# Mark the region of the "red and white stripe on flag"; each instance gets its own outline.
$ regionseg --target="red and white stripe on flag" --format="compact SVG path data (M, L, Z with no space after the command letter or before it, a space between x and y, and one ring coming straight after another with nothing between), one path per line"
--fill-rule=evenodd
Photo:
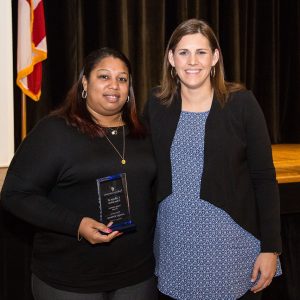
M41 94L42 70L42 64L41 62L47 58L47 49L44 14L43 0L18 0L18 30L17 53L17 85L21 88L22 92L37 102Z

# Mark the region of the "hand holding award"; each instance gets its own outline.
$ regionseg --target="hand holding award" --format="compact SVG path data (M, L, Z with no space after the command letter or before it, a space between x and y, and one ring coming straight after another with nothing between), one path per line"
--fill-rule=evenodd
M89 242L92 244L105 243L109 242L116 237L123 234L117 231L113 231L108 227L113 224L111 223L107 224L107 226L91 218L86 217L84 218L83 218L80 224L78 234L78 239L84 238Z

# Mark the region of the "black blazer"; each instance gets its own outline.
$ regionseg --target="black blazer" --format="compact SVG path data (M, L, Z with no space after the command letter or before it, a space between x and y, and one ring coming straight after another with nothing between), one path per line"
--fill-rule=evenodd
M280 223L279 195L275 171L272 159L271 143L263 114L252 92L248 91L239 91L231 94L226 105L222 108L218 100L214 98L207 120L205 130L204 157L204 165L201 186L200 198L209 202L225 211L241 226L261 241L261 252L281 252ZM145 116L152 136L155 155L157 160L158 170L157 197L160 202L172 193L172 182L170 150L177 126L181 111L181 98L178 92L169 106L164 105L157 99L153 89L145 106Z

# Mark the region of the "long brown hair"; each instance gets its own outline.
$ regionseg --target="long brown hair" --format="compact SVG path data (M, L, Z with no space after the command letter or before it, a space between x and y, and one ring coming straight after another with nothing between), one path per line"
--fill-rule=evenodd
M69 91L62 106L50 114L52 115L61 117L65 119L69 125L73 126L79 129L80 132L87 134L92 137L103 136L103 128L94 122L86 106L86 101L82 97L83 88L82 81L84 75L89 81L90 74L98 63L103 59L107 57L112 57L117 58L124 62L129 72L129 100L125 104L122 110L122 118L127 125L129 130L129 135L133 137L143 137L145 134L145 128L140 121L137 115L137 112L133 87L132 82L132 74L130 62L124 54L117 50L105 47L92 52L87 56L82 70L77 81Z
M163 63L162 75L160 88L157 94L158 98L165 104L170 105L180 83L178 77L171 73L172 71L172 66L169 62L168 56L170 50L173 52L180 41L184 36L197 33L200 33L208 39L212 53L217 49L219 52L219 59L215 66L215 72L214 76L211 76L211 83L217 99L220 101L221 105L225 104L230 93L234 91L244 89L244 85L237 83L225 81L223 58L220 46L217 38L211 27L203 20L194 19L190 19L183 22L175 29L170 38L166 48Z

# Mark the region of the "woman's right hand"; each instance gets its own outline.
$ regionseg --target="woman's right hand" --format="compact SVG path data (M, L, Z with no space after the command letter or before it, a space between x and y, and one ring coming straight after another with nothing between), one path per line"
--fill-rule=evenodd
M92 244L105 243L109 242L116 237L121 235L123 234L117 231L113 231L108 227L112 225L112 222L106 225L103 224L93 219L88 217L84 217L81 221L80 225L79 226L78 234L79 236L84 238L89 242ZM106 234L101 234L101 232L105 233Z

